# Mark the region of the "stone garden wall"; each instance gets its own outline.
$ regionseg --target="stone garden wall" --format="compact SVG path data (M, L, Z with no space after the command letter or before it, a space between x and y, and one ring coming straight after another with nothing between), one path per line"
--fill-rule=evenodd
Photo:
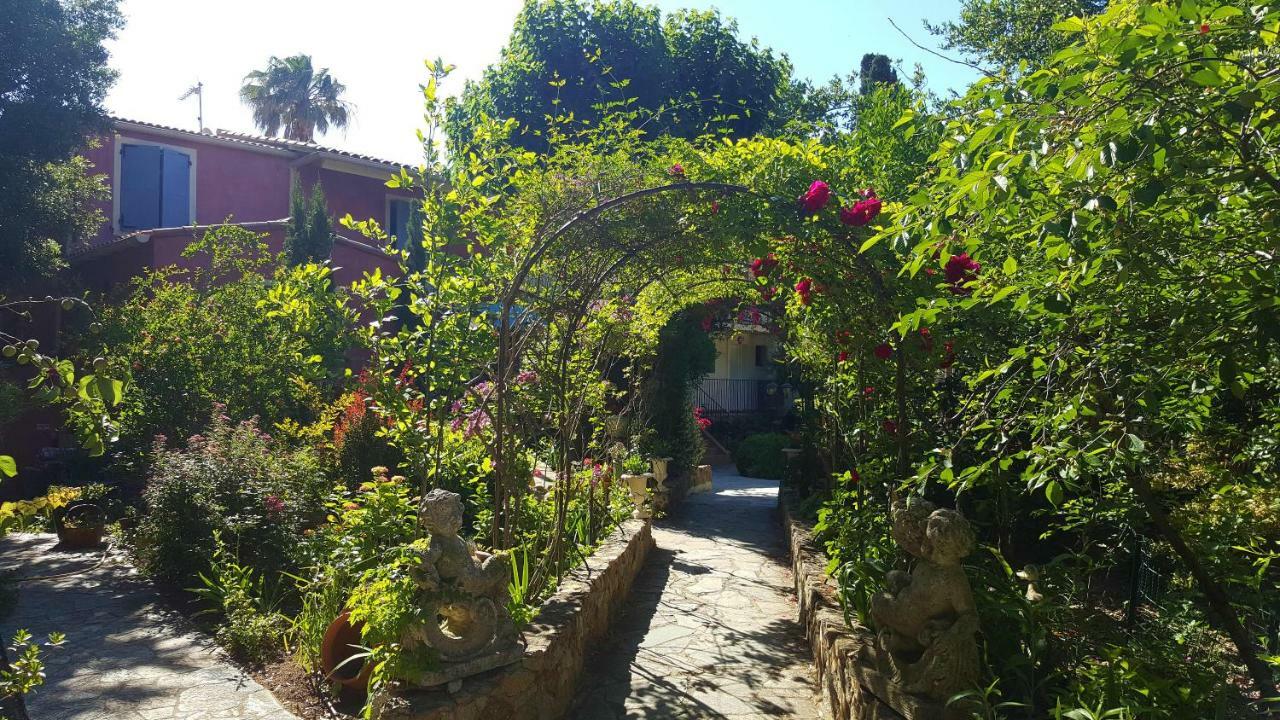
M594 644L602 640L627 598L632 584L654 542L648 521L632 520L623 524L577 569L565 577L554 595L545 601L533 623L524 632L526 647L522 660L504 668L466 679L461 690L452 696L444 689L414 692L404 696L407 707L391 708L386 716L406 720L555 720L564 717L573 699L586 656Z
M874 636L867 627L846 625L835 584L825 573L827 556L813 540L812 526L794 516L795 497L780 491L780 502L784 531L788 533L795 586L799 607L799 618L812 649L817 678L833 720L902 720L903 716L892 709L863 683L878 684L879 674L858 660L864 648L874 647ZM881 687L882 695L891 692L888 687ZM923 720L926 714L915 716Z

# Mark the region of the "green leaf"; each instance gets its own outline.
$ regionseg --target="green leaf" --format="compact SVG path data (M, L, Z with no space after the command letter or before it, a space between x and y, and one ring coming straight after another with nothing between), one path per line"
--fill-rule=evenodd
M1002 267L1003 271L1006 275L1012 275L1017 271L1018 265L1017 261L1012 256L1008 256L1004 262Z
M1047 500L1056 507L1060 505L1064 499L1064 493L1060 485L1057 481L1050 481L1045 486L1045 495Z
M1052 25L1051 29L1055 30L1062 33L1067 34L1083 32L1085 28L1084 20L1080 17L1068 17Z
M17 467L16 462L13 457L6 455L0 455L0 473L10 477L16 476L17 472Z

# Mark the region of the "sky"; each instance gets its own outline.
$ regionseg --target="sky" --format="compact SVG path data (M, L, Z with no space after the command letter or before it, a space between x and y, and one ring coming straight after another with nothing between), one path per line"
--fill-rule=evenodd
M446 96L460 92L465 80L479 78L485 67L497 60L523 0L204 0L122 0L126 26L108 46L119 77L107 100L107 110L119 117L197 130L197 99L177 100L196 81L203 82L204 127L255 133L249 110L239 102L238 89L247 72L264 67L269 57L306 53L347 87L346 97L356 108L353 122L345 131L332 131L318 139L323 144L400 162L417 163L422 154L414 131L423 126L420 84L425 78L424 59L441 57L458 67L442 90ZM973 71L917 49L890 25L889 16L918 43L935 48L938 42L922 28L922 19L937 22L955 17L959 0L907 0L888 4L878 0L647 0L665 12L685 8L715 8L738 21L740 35L790 56L798 76L820 83L855 68L863 52L881 52L899 61L908 73L919 62L934 91L961 90L977 77Z

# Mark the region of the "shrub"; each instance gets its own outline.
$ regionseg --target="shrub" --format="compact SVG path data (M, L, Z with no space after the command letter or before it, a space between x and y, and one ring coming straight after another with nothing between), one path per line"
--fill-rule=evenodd
M151 474L144 495L148 510L139 530L138 553L147 570L164 581L190 583L207 567L216 550L215 533L219 533L230 544L241 549L241 561L261 572L272 573L286 566L302 529L323 519L323 503L329 487L315 450L285 448L259 429L256 418L235 423L216 405L207 435L191 436L184 449L167 449L161 436L153 447Z
M791 444L788 436L776 433L762 433L748 436L739 443L733 457L739 473L744 476L772 479L782 479L785 469L785 461L782 450Z
M204 431L211 403L222 402L231 416L241 418L257 416L265 429L289 417L304 422L315 414L317 392L330 398L343 370L345 352L351 345L351 316L341 294L333 292L330 268L314 264L286 267L268 252L262 237L237 226L215 227L187 249L185 256L211 254L210 268L187 273L166 267L137 280L124 304L104 309L95 350L130 376L129 390L121 407L118 450L121 461L133 463L143 458L157 433L180 438Z
M279 584L268 584L263 576L237 560L236 553L227 547L216 530L213 537L214 551L208 574L201 572L199 576L202 586L192 590L211 606L201 613L220 613L223 622L216 631L215 637L219 644L234 656L246 662L260 663L274 655L280 646L287 620L277 612L279 601Z
M644 454L655 457L671 457L671 472L678 475L687 473L702 460L705 449L693 399L693 391L703 377L714 369L716 351L713 343L692 312L684 312L675 316L659 333L658 346L651 376L644 385L643 414L648 432L643 434L646 440L640 449Z
M333 443L335 455L333 479L352 488L365 478L373 467L386 467L394 472L403 462L403 456L379 431L379 416L368 409L368 395L361 389L344 396L347 401L333 428Z

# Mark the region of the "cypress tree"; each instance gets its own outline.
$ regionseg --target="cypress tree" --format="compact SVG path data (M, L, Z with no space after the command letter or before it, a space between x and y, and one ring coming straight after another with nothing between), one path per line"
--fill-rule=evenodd
M313 187L307 221L307 229L309 249L308 256L304 261L321 262L328 260L331 255L333 243L333 237L326 199L321 184L317 182Z

